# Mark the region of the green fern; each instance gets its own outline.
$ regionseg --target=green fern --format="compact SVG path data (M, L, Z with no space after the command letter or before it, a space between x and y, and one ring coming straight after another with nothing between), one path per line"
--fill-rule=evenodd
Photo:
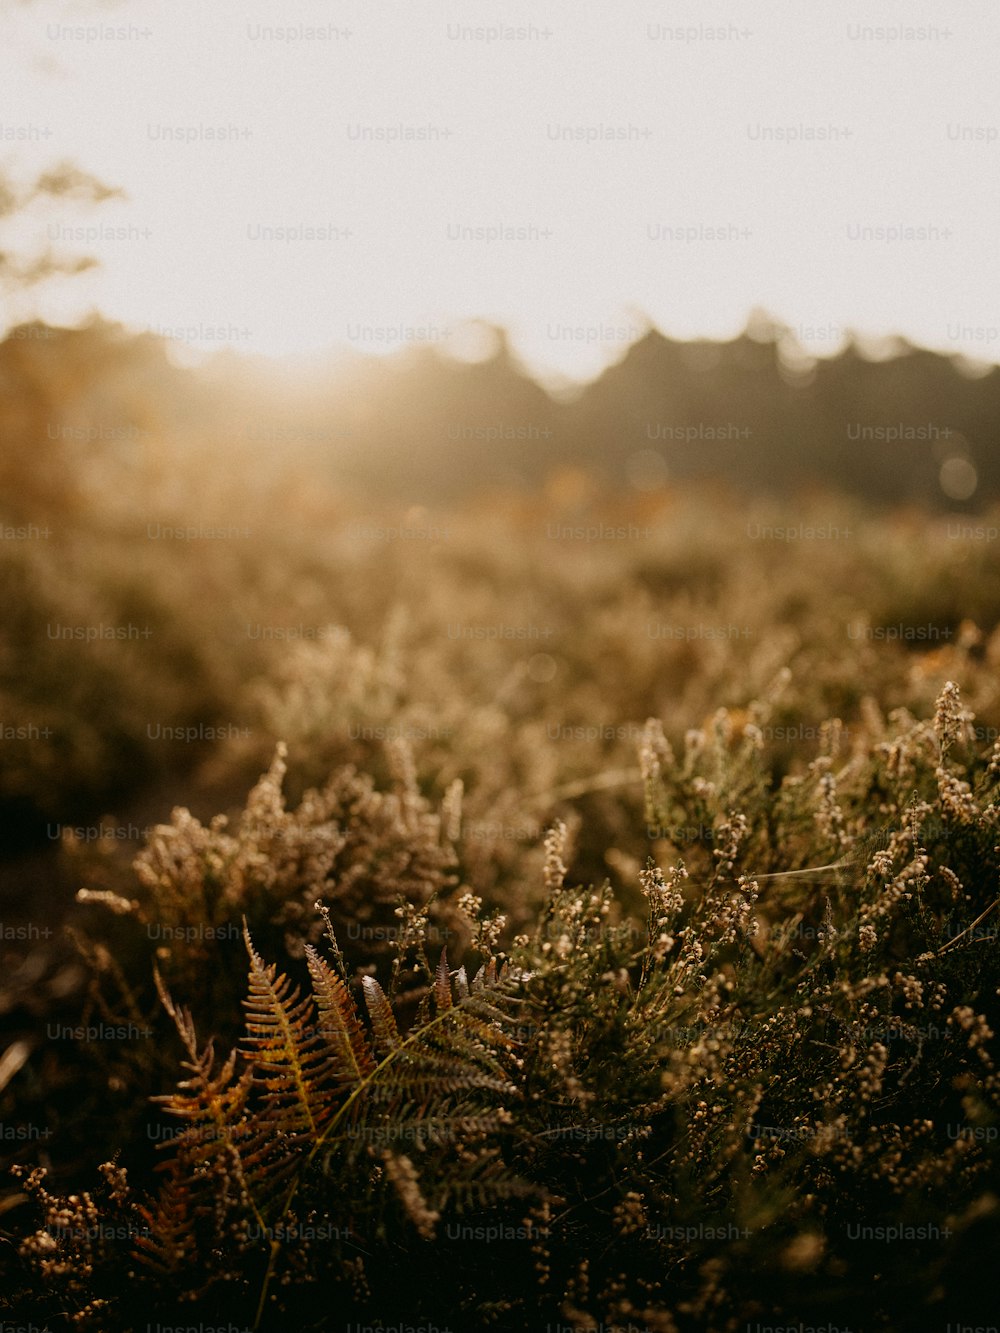
M195 1299L220 1282L233 1284L249 1296L257 1274L256 1327L283 1262L282 1239L308 1217L331 1213L329 1179L335 1176L343 1196L343 1181L363 1177L358 1189L383 1193L384 1206L400 1206L421 1237L430 1238L442 1213L533 1193L505 1164L499 1142L510 1126L504 1103L516 1094L514 1021L521 1002L512 996L509 975L491 960L469 985L463 967L453 978L444 952L412 1028L401 1034L390 1002L374 977L362 977L367 1025L344 980L313 946L305 951L311 986L307 994L260 957L245 927L249 969L244 1041L217 1067L212 1043L199 1047L191 1014L175 1003L158 975L160 996L182 1039L189 1075L174 1093L156 1099L182 1125L161 1168L167 1177L156 1198L138 1207L145 1226L134 1253L153 1283L168 1278ZM227 1254L227 1267L206 1264L205 1255ZM340 1232L355 1233L350 1209Z

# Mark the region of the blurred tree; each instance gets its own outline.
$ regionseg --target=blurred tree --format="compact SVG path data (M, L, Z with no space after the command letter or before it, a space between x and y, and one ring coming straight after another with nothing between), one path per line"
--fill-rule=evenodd
M107 185L70 162L65 161L42 173L32 183L19 187L8 173L0 172L0 224L5 223L37 201L64 201L76 204L98 204L114 198L124 198L124 192ZM72 275L94 267L98 262L91 256L60 256L48 245L38 255L18 256L0 234L0 285L9 290L34 285L58 275Z
M3 444L0 478L3 496L3 518L48 517L53 512L61 516L72 509L77 482L70 460L47 442L50 424L62 416L67 402L79 388L64 371L64 359L55 352L59 332L38 322L22 323L8 331L6 342L0 345L0 389L4 405L0 411L0 438ZM9 170L0 171L0 292L9 297L59 276L72 276L95 266L98 261L91 256L61 255L47 244L37 253L24 254L4 237L13 221L34 205L94 206L125 195L68 161L60 161L26 183L19 183Z

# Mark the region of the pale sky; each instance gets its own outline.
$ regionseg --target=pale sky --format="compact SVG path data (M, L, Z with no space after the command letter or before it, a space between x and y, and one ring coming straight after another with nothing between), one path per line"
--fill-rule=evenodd
M756 304L788 323L818 355L835 351L846 327L874 336L898 331L924 346L1000 361L1000 9L990 1L837 3L820 0L665 1L427 0L134 0L111 7L45 1L0 6L0 162L23 179L65 157L129 193L128 203L33 213L4 228L3 239L99 256L101 270L48 288L6 312L69 320L95 309L134 328L178 330L186 345L276 355L308 353L337 344L379 351L419 338L444 344L463 320L480 317L508 325L516 348L537 369L585 378L618 356L642 328L641 311L672 336L733 337ZM79 238L61 228L124 229Z

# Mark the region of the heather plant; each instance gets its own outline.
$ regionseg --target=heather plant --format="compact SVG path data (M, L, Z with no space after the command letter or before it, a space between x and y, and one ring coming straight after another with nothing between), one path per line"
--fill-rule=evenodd
M296 807L286 805L286 762L282 745L233 822L221 814L203 824L185 808L175 808L170 823L154 827L130 867L117 847L65 839L68 862L83 883L67 933L88 974L87 988L64 1025L90 1032L127 1030L130 1041L107 1041L86 1036L66 1046L45 1080L56 1091L75 1078L78 1097L69 1141L88 1143L96 1133L136 1138L149 1132L145 1096L163 1077L163 1015L152 981L153 965L200 1010L217 1015L215 1037L229 1041L236 1033L244 975L241 940L244 920L265 949L299 960L323 930L313 906L319 899L360 966L392 962L395 974L416 928L442 944L469 934L454 908L457 860L451 839L458 816L456 789L436 811L418 790L406 741L388 743L388 779L381 786L349 765L335 771L321 787L305 791ZM28 1097L21 1112L34 1121L44 1117L44 1106Z
M854 724L866 691L885 708L929 709L944 678L957 679L986 729L1000 725L991 679L999 658L996 550L986 542L952 540L946 521L877 519L852 502L819 495L795 512L799 527L833 527L837 539L789 543L765 535L786 528L788 514L762 501L741 504L715 492L596 499L592 492L447 512L372 510L365 520L319 479L304 487L298 454L266 461L256 451L221 469L211 441L186 439L178 423L152 422L110 486L107 456L80 456L89 504L69 522L54 501L23 516L51 533L46 540L3 543L0 571L9 607L0 655L0 721L23 717L38 730L28 741L12 739L0 766L0 798L17 818L90 820L111 810L127 822L136 803L233 810L280 740L288 742L295 794L348 763L385 777L382 740L395 734L410 739L423 791L463 781L466 828L461 855L483 889L504 897L536 875L538 833L553 813L582 815L581 850L593 879L607 872L603 854L612 845L642 858L632 833L643 797L633 755L646 716L662 716L674 744L713 715L721 699L741 708L760 696L782 666L792 667L793 683L772 723L773 757L789 766L803 751L794 727L815 731L827 715ZM135 629L135 642L52 639L48 627ZM640 534L620 543L566 538L604 524Z
M152 936L191 942L202 929L208 941L211 929L246 917L257 929L280 931L287 952L300 957L305 943L314 943L319 930L311 907L317 897L324 898L339 923L357 923L371 942L391 940L395 909L401 901L419 909L455 886L455 855L449 841L448 815L432 809L417 787L410 748L404 740L388 743L389 790L377 790L373 779L348 765L336 771L322 787L306 790L296 810L288 809L285 802L286 748L280 743L268 770L252 790L243 812L230 832L226 816L216 817L205 827L186 810L175 810L171 824L159 827L135 860L135 871L144 893L133 914ZM199 966L208 955L204 938L183 952L188 966ZM164 946L158 952L173 973L173 950Z
M197 969L177 965L157 982L186 1069L176 1093L155 1093L180 1129L164 1146L160 1184L131 1169L128 1142L101 1167L103 1184L64 1198L26 1167L20 1175L37 1220L17 1236L9 1306L73 1318L75 1327L138 1329L151 1317L243 1320L248 1327L331 1327L398 1314L451 1327L741 1329L748 1321L826 1323L867 1330L926 1327L983 1312L975 1270L997 1238L997 844L1000 748L977 743L974 716L954 681L946 683L929 720L865 702L863 729L827 722L814 760L783 774L763 737L792 682L781 674L763 697L689 732L680 755L657 720L648 721L640 750L647 858L612 857L629 892L579 883L570 829L556 820L540 843L535 921L515 927L471 886L453 904L468 930L438 953L417 896L383 988L370 972L351 977L326 902L312 930L293 930L288 971L266 959L251 928L241 946L250 969L242 1035L230 1056L217 1055L186 995L197 994ZM248 805L266 804L275 823L280 764ZM680 826L710 831L680 851L668 832ZM143 860L169 881L180 865L160 852ZM218 1033L228 1019L216 1012L205 1021Z
M378 763L371 741L395 730L412 737L420 779L443 786L461 777L478 874L498 874L498 889L533 870L535 838L489 837L490 823L504 830L541 827L564 792L582 806L595 876L605 848L627 836L634 819L622 819L623 799L633 812L642 798L633 754L646 716L663 716L675 741L711 717L723 697L745 707L788 665L793 683L771 720L770 753L787 766L803 752L799 730L816 737L823 718L837 713L848 726L858 719L866 681L885 707L929 708L944 678L958 678L986 727L997 723L990 677L996 609L987 605L993 556L981 550L959 556L954 544L905 531L887 535L893 549L886 574L858 513L836 516L850 539L785 560L779 543L747 542L745 530L768 530L766 510L752 516L722 507L715 519L707 499L648 513L650 538L619 551L577 549L546 534L560 529L558 508L548 524L535 512L451 524L448 540L424 550L353 552L355 564L364 560L367 627L346 611L344 634L331 641L295 645L252 687L253 741L231 745L231 762L258 762L272 736L287 739L311 782L336 762ZM926 609L919 609L901 567L918 546L934 592ZM818 600L815 588L828 585L845 591ZM596 519L596 511L569 512L567 519Z

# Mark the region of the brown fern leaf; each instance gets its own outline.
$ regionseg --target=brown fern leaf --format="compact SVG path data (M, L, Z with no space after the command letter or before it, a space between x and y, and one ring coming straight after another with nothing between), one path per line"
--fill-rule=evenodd
M218 1074L212 1073L215 1060L213 1043L209 1042L196 1059L183 1062L184 1067L192 1071L192 1078L178 1082L178 1092L155 1097L150 1100L162 1103L167 1113L184 1121L184 1127L174 1139L172 1146L190 1156L193 1162L204 1163L218 1155L219 1150L235 1153L239 1136L238 1127L244 1118L251 1084L250 1073L246 1070L237 1080L235 1076L236 1052L232 1050Z
M400 1045L400 1038L392 1008L379 983L373 977L365 975L363 979L364 997L372 1025L376 1051L380 1060L385 1058Z
M169 1174L152 1209L141 1208L146 1230L138 1237L134 1252L143 1265L162 1274L190 1266L207 1243L219 1243L222 1227L219 1215L220 1184L244 1198L250 1194L239 1150L245 1131L251 1084L250 1070L236 1078L236 1051L232 1051L217 1074L212 1041L199 1050L191 1013L174 1004L157 971L156 981L162 1002L174 1022L189 1057L181 1064L192 1075L178 1083L177 1091L151 1099L162 1104L165 1112L183 1122L183 1127L173 1139L159 1146L171 1148L171 1159L158 1167Z
M197 1258L198 1244L193 1225L190 1186L182 1173L174 1172L161 1188L152 1208L140 1205L140 1213L144 1220L145 1230L136 1239L135 1254L142 1264L162 1277L187 1270Z
M354 1001L343 981L330 967L312 945L306 945L305 951L320 1019L319 1033L336 1064L332 1077L339 1089L353 1090L376 1068L368 1039L358 1015Z
M171 1146L188 1160L190 1165L203 1168L220 1153L238 1157L239 1127L245 1119L251 1084L249 1070L236 1079L236 1051L231 1051L219 1072L214 1074L214 1044L211 1040L200 1051L193 1021L189 1011L174 1004L159 974L155 970L155 979L162 1002L174 1022L189 1057L181 1065L191 1072L191 1077L179 1082L175 1093L152 1097L152 1101L161 1103L168 1114L184 1121L184 1127Z
M434 991L438 1012L450 1009L452 1005L452 994L446 948L443 948L435 976Z
M496 961L494 957L490 957L487 963L480 967L473 980L472 985L473 992L495 987L499 980L503 980L506 973L506 963L502 969L499 978L497 971Z
M303 997L275 964L265 964L254 948L247 929L243 930L250 960L249 997L243 1002L246 1012L245 1052L253 1068L253 1084L262 1090L271 1130L283 1138L316 1137L329 1117L335 1093L337 1062L316 1029L312 996Z

